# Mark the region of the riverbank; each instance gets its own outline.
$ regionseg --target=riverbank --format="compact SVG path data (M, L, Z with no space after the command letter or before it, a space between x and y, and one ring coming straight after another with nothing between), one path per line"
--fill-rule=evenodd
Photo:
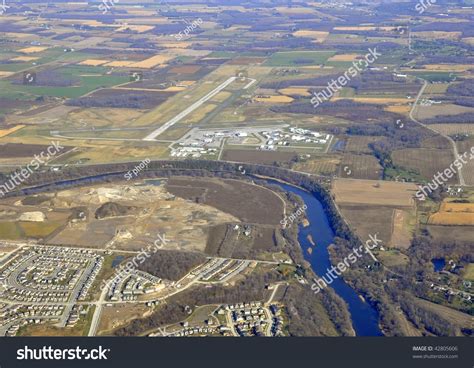
M329 219L321 202L311 193L295 186L275 181L269 183L280 186L283 190L295 194L301 198L307 206L306 215L309 221L310 226L305 227L302 223L299 227L298 240L302 248L305 260L309 262L313 271L319 276L323 276L331 266L331 262L328 247L334 242L335 234L331 227ZM337 278L330 286L347 304L351 315L353 326L357 336L381 336L382 333L379 327L379 318L377 310L360 297L343 279ZM315 248L309 239L313 239L313 233L318 245ZM307 292L313 292L309 287ZM308 249L313 249L309 253Z

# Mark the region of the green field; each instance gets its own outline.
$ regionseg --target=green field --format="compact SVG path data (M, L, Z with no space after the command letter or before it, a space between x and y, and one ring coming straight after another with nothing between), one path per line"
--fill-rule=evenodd
M345 87L341 89L339 93L339 97L355 97L356 95L355 90L353 88L347 87Z
M457 75L456 73L444 72L440 72L429 71L425 72L410 72L407 74L412 75L421 78L430 82L451 82L456 79Z
M236 56L236 54L235 52L221 51L214 51L207 56L210 58L228 58L228 59L232 58Z
M19 63L1 64L0 67L0 71L11 72L17 72L29 68L27 67L32 67L32 64L28 62L24 63Z
M464 277L466 280L470 280L474 281L474 263L471 263L467 266L466 267Z
M72 52L64 52L63 48L52 48L37 54L41 58L37 62L38 65L46 63L61 61L64 62L80 62L92 58L100 58L99 55L78 51ZM34 53L33 56L37 56Z
M273 66L277 67L289 66L298 67L296 66L315 65L321 65L326 63L329 58L335 55L336 51L292 51L290 52L278 52L272 55L269 60L264 64L267 66Z
M411 170L398 166L394 166L396 167L387 168L384 173L386 180L394 180L410 182L423 182L426 180L415 170Z
M64 223L55 221L53 222L42 223L28 222L20 222L18 223L26 237L31 238L43 238L49 235L59 228Z
M54 70L66 77L71 77L79 80L78 85L63 87L13 84L6 80L0 80L0 97L11 99L24 98L27 96L46 96L68 98L77 98L83 95L91 92L99 88L103 88L125 83L129 81L129 77L124 75L103 75L105 68L100 68L81 66L70 66ZM22 78L20 75L18 78Z
M17 223L13 222L0 222L0 239L16 240L21 239L22 235L21 231Z

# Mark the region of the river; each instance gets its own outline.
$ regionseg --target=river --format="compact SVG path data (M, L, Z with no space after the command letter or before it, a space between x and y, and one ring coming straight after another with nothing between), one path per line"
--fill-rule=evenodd
M320 201L313 195L297 187L272 180L269 183L280 186L284 190L295 194L302 198L307 207L306 212L306 216L310 223L309 227L300 226L299 231L298 239L303 251L306 260L310 263L313 270L318 276L323 276L327 273L327 269L331 267L331 263L327 247L333 242L335 235L331 227L326 213ZM353 326L357 336L383 336L378 325L378 312L370 305L366 302L362 300L359 296L349 285L339 278L330 285L334 290L348 305L352 320ZM308 239L309 234L317 246L313 247ZM307 250L310 246L313 250L311 255ZM308 292L313 292L309 286L308 287Z

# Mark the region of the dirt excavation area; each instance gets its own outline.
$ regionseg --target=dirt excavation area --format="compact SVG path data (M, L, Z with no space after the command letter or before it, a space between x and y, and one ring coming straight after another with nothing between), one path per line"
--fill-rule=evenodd
M22 240L31 239L38 240L51 245L77 246L106 249L135 250L150 246L158 239L158 235L165 236L166 242L161 249L175 249L191 251L205 251L209 228L222 224L240 222L235 216L205 204L200 204L177 197L166 190L165 181L154 180L134 183L110 183L63 190L53 193L44 193L25 197L0 200L0 239Z

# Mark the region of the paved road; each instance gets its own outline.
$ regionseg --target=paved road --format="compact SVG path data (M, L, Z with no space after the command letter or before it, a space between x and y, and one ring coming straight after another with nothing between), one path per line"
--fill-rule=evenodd
M96 307L91 323L90 330L89 328L88 336L94 336L96 335L100 320L100 318L102 311L103 305L105 302L105 300L109 287L104 287L98 300L97 303L93 303L97 306Z
M456 143L450 136L441 133L432 128L428 125L422 123L415 118L414 114L418 106L420 100L425 90L428 85L427 81L420 79L424 82L423 86L420 91L414 103L409 115L410 119L417 124L431 131L437 135L439 135L449 140L453 148L454 156L457 160L460 156ZM466 186L466 185L462 169L458 170L459 184L462 186Z
M240 335L236 332L233 321L232 320L232 313L231 311L227 311L225 314L226 316L226 320L227 326L229 326L231 330L231 332L234 337L238 337Z
M265 264L270 264L277 265L281 263L282 262L272 261L259 260L251 259L231 258L217 257L215 257L209 256L207 259L212 259L227 260L244 261L260 263Z
M80 278L72 290L71 295L68 302L65 307L64 311L60 319L60 326L65 327L70 314L74 306L77 302L79 298L80 292L82 288L85 284L93 270L94 266L94 259L88 263L86 268L81 275Z

